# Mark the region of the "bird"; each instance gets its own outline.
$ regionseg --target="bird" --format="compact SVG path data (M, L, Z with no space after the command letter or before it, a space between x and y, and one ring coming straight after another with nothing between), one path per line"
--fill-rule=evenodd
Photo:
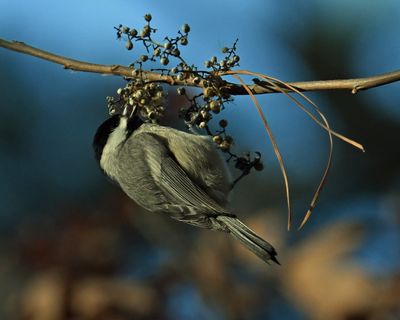
M106 119L98 128L94 136L93 143L95 157L103 173L117 183L126 195L142 207L149 211L166 215L174 219L194 226L228 233L238 240L249 250L266 262L272 261L278 264L277 253L273 246L240 221L229 205L229 195L232 189L231 177L226 164L215 144L210 137L183 131L154 123L146 122L133 110L130 114L125 110Z

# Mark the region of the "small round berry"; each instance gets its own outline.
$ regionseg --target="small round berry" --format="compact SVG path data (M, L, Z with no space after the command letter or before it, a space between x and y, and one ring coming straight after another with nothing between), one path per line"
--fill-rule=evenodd
M210 107L211 111L213 111L215 113L219 113L220 111L220 105L219 101L214 100L210 102Z
M224 47L221 49L222 53L226 53L230 50L226 47Z
M128 39L125 45L126 49L128 50L132 50L133 48L133 44L131 40L129 39Z
M149 36L151 32L151 28L148 26L144 26L142 30L141 31L141 37L147 37Z
M140 59L142 62L146 62L148 60L148 56L146 55L142 55L141 54Z
M177 74L176 73L178 72L178 68L174 67L171 69L171 73Z
M180 95L185 95L186 91L184 87L180 87L178 88L177 89L177 93Z
M186 46L188 44L188 40L187 37L182 37L179 41L181 45Z
M217 135L215 136L213 136L213 140L215 143L219 145L220 144L221 144L223 140L221 136Z
M128 34L130 29L128 29L130 28L126 26L122 26L121 29L120 29L122 33Z
M171 54L178 57L179 55L180 57L180 50L176 48L172 50Z
M264 168L264 166L262 162L260 161L256 162L254 165L254 169L257 171L262 171Z
M182 28L181 28L184 33L188 33L190 30L190 26L187 24L182 25Z
M201 123L200 121L199 128L205 128L207 124L205 123L207 122L202 121Z
M217 57L216 56L212 56L210 60L214 65L217 61Z
M213 63L212 62L207 60L207 61L204 62L205 67L208 68L212 67Z
M148 22L149 22L153 19L152 18L151 14L145 14L144 19Z
M153 55L156 56L160 56L161 52L161 49L160 48L156 48L155 50L154 48Z
M166 50L168 50L172 48L172 43L169 41L168 41L163 44L165 45L163 45Z
M118 88L117 90L117 94L120 95L123 93L123 89L122 88Z
M220 149L225 152L228 151L229 151L229 150L231 146L231 144L225 140L223 140L219 145Z
M223 119L219 121L219 125L223 128L227 127L228 123L229 122L225 119Z
M233 57L233 61L236 63L240 61L240 57L236 55Z
M219 64L222 68L225 68L227 65L227 61L225 60L221 60Z
M166 57L162 57L160 60L160 63L163 65L168 65L169 61L170 60Z
M137 36L138 32L136 29L132 28L131 30L130 28L129 35L133 37Z

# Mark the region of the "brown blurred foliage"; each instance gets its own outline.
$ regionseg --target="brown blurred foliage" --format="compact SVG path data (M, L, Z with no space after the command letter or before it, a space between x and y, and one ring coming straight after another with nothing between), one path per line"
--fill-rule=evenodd
M19 291L11 292L7 304L13 318L22 320L105 319L170 319L168 304L173 288L180 284L193 283L205 304L220 311L225 319L261 319L260 312L275 302L276 296L282 296L296 306L310 319L390 319L400 315L399 300L400 287L399 274L378 279L350 258L351 254L360 244L366 231L358 223L340 222L329 225L305 238L302 242L288 247L287 233L278 226L284 225L283 216L276 210L261 211L245 221L260 234L274 243L279 251L282 266L268 266L244 249L227 234L202 229L194 238L184 233L193 229L155 215L142 212L129 200L118 195L108 198L90 213L76 206L67 206L68 215L45 230L36 231L22 230L17 246L18 263L23 265L28 276L21 283ZM150 245L172 252L171 256L160 264L153 275L146 278L124 276L121 269L126 259L126 254L134 249L128 237L133 237L135 241L148 241ZM140 266L143 261L133 260L132 268Z

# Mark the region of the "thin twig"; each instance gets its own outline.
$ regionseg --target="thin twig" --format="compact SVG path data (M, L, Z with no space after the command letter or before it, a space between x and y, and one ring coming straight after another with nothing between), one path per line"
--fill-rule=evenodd
M62 65L66 69L78 71L106 74L128 77L135 77L132 73L133 69L119 65L104 65L91 63L68 58L39 49L18 41L8 41L0 38L0 47L30 55ZM287 92L294 91L289 88L292 87L299 91L343 90L349 90L354 94L359 91L395 82L400 80L400 70L390 72L370 77L350 79L326 80L298 82L288 82L289 87L283 87L278 83L277 85ZM197 87L202 87L202 83L198 84L194 83L191 79L186 79L182 81L177 80L176 77L149 71L143 71L141 76L151 81L155 81L167 83L173 85L183 85ZM254 94L281 93L282 91L269 84L257 85L259 84L245 85ZM246 88L242 85L231 83L227 83L227 92L232 95L248 95ZM225 75L221 72L220 76Z

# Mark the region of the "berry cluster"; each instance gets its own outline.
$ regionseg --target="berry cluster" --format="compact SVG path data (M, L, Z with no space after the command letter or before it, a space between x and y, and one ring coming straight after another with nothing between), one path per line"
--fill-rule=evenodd
M251 169L262 170L261 155L257 151L253 160L249 154L238 156L231 152L234 142L234 138L226 133L228 122L225 118L219 121L219 129L212 131L209 124L215 114L220 114L233 99L229 93L226 82L219 74L230 70L234 67L239 66L240 57L236 53L238 40L230 47L221 48L223 56L220 60L215 55L205 62L206 70L199 70L196 66L188 64L181 55L180 46L186 46L189 42L188 38L191 26L184 24L175 37L165 37L162 43L152 39L157 30L151 26L152 15L146 13L144 17L146 24L139 30L121 25L115 27L118 39L126 39L125 47L129 50L133 50L134 42L141 42L148 53L141 56L131 64L133 79L129 79L126 86L117 90L118 98L107 97L109 113L119 113L127 107L138 107L140 116L146 121L158 122L164 112L165 94L162 87L157 83L146 80L142 72L143 64L149 61L159 63L163 66L169 66L172 60L178 60L174 67L166 68L152 69L176 78L178 82L188 81L202 88L202 93L195 95L190 95L184 87L177 87L177 93L185 97L188 103L180 109L179 114L189 128L198 128L206 131L212 138L220 150L226 153L228 157L227 161L235 161L235 167L243 173L235 181L239 181L242 177L250 173Z
M185 61L181 58L181 53L178 46L186 46L188 43L188 35L190 31L190 26L187 24L182 25L181 30L178 31L178 35L175 38L165 37L163 43L156 42L151 36L158 30L151 27L150 23L152 19L151 14L147 14L143 17L147 23L142 28L140 32L136 29L121 25L115 28L117 31L117 38L120 39L126 36L126 41L125 46L128 50L132 50L134 46L133 41L142 42L148 54L142 55L131 66L139 65L140 69L143 63L149 60L154 62L159 61L161 65L166 66L170 63L170 56L174 57L180 60L185 65L186 65Z
M208 60L204 62L205 67L209 69L211 68L214 71L226 71L231 69L231 68L239 66L240 57L236 54L236 47L238 40L237 38L232 47L223 47L221 50L224 55L225 55L224 58L218 61L218 58L215 56L213 56Z
M107 101L109 112L110 114L121 113L126 108L138 107L139 113L142 118L155 122L164 115L165 107L165 95L162 86L154 82L147 82L147 83L140 79L135 79L128 82L126 87L117 89L118 99L111 97L107 97Z

